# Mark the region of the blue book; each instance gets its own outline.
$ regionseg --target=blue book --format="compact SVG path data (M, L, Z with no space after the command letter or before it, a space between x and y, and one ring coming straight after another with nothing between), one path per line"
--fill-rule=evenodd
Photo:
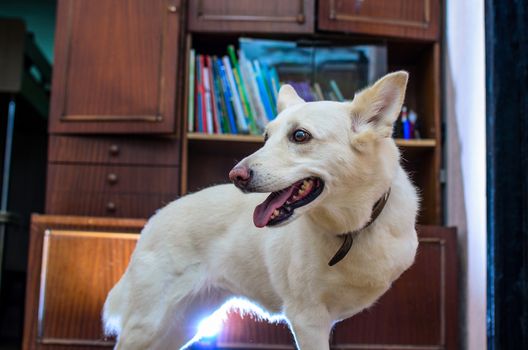
M226 108L229 119L230 129L233 134L238 134L238 130L236 124L234 113L232 106L232 99L229 84L227 80L226 70L223 64L222 59L217 58L216 62L218 70L220 77Z
M266 87L260 70L260 66L257 60L256 62L255 60L254 65L255 76L259 90L259 93L267 116L269 120L273 120L275 117L275 115L269 99Z
M202 95L200 91L198 91L197 94L197 112L198 132L204 132L201 115L202 115Z

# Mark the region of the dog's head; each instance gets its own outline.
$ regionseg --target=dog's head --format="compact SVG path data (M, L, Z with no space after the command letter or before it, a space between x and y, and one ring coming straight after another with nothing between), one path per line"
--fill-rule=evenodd
M281 87L278 97L278 116L267 126L264 146L238 163L229 174L231 179L243 192L271 192L268 198L254 209L254 224L258 227L279 225L290 221L315 207L326 206L329 211L354 203L368 203L372 205L389 187L399 162L399 152L392 138L393 124L399 115L404 98L408 75L405 71L387 74L370 87L356 94L352 102L334 102L330 101L304 102L288 84Z

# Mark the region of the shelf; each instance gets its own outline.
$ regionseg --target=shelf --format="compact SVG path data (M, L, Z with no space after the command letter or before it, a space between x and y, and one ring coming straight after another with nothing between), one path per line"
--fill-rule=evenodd
M187 139L190 140L203 141L210 142L214 141L231 142L236 142L259 143L263 142L263 136L255 135L244 135L222 134L212 134L198 133L192 132L194 133L187 133ZM404 139L397 139L396 141L397 145L401 147L412 148L434 148L436 145L436 141L433 139L412 139L408 140Z

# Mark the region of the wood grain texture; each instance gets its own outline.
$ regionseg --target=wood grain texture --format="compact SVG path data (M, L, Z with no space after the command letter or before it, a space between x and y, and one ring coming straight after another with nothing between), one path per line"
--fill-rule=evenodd
M401 276L384 296L371 308L337 325L333 333L334 349L408 349L458 349L458 331L457 327L458 307L456 240L456 233L454 229L426 226L418 229L420 242L416 259L414 265Z
M52 192L47 194L46 203L46 213L52 215L74 215L103 216L121 218L148 218L155 214L156 211L176 199L178 195L174 193L163 193L144 195L138 195L102 193L90 192L85 193L69 192Z
M131 165L144 165L177 166L180 164L180 139L160 138L121 137L117 136L107 137L99 136L95 137L71 136L63 136L51 135L49 138L49 149L48 158L50 162L57 163L67 163Z
M98 275L99 270L87 271L94 280L83 279L91 284L97 281L98 285L92 285L90 290L79 290L86 298L83 303L79 303L77 290L71 283L70 277L85 278L77 273L68 274L48 268L50 272L64 284L76 291L74 296L55 290L50 297L55 298L65 297L63 301L59 300L61 307L56 304L44 309L60 317L54 321L48 317L45 330L49 332L62 332L65 327L70 331L75 330L75 326L71 321L68 325L63 320L69 318L75 310L86 310L89 314L82 314L82 320L89 320L93 321L88 323L82 321L76 325L78 332L94 332L88 334L97 334L95 340L100 342L100 320L94 321L95 317L100 315L100 308L103 304L98 304L102 293L110 288L111 280L117 278L122 272L128 260L129 253L133 247L130 240L113 239L104 241L99 240L91 241L91 247L84 246L84 241L80 244L70 245L65 253L70 259L63 259L56 255L56 250L51 251L55 257L54 261L59 264L69 261L71 266L66 269L78 268L87 270L94 262L106 272ZM110 232L139 233L145 222L144 220L130 219L114 219L33 215L31 222L30 242L26 294L23 349L62 349L69 348L82 349L93 348L93 346L78 346L68 345L68 338L65 344L60 345L42 344L42 340L38 336L38 321L39 297L41 288L40 275L42 264L44 234L46 230L73 230L95 232ZM114 266L104 263L101 257L106 257L115 262ZM79 255L72 255L70 248L78 251ZM50 288L56 288L60 285L51 285ZM99 255L104 251L106 255ZM105 248L100 250L96 248Z
M104 133L175 133L176 119L175 108L179 34L179 12L169 12L170 5L179 8L180 0L63 0L58 2L55 59L50 116L50 132L55 133L93 132Z
M164 206L177 198L180 184L179 178L180 172L179 167L141 166L95 165L71 163L48 163L46 207L46 214L102 216L119 217L133 217L146 218L152 216L156 210Z
M80 195L87 192L129 194L140 195L163 193L177 193L179 185L179 167L118 166L81 165L73 164L49 164L48 171L47 188L55 192L75 192Z
M377 0L355 1L333 0L320 0L318 14L318 29L324 30L390 37L408 38L430 40L435 40L439 38L441 18L441 0Z
M119 279L127 267L129 259L139 237L137 234L104 233L81 231L67 231L50 229L45 232L41 274L38 334L42 341L57 342L63 339L83 341L105 341L105 337L102 331L101 320L101 311L108 292Z
M315 0L297 0L283 1L279 0L257 1L231 0L196 0L189 2L189 9L188 16L190 32L239 32L262 33L312 33L314 29Z

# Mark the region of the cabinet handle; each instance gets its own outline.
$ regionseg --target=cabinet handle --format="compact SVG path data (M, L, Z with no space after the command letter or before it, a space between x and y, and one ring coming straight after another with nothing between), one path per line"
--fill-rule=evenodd
M109 175L108 173L107 179L109 184L113 185L117 183L118 181L118 176L114 173L110 173Z
M120 149L118 145L116 144L112 144L109 148L109 153L111 156L115 156L119 155L120 151Z
M173 13L177 13L178 11L178 6L174 5L169 5L167 9L168 9L168 12Z
M108 212L112 212L112 213L116 211L117 208L115 203L111 201L107 203L106 208Z

